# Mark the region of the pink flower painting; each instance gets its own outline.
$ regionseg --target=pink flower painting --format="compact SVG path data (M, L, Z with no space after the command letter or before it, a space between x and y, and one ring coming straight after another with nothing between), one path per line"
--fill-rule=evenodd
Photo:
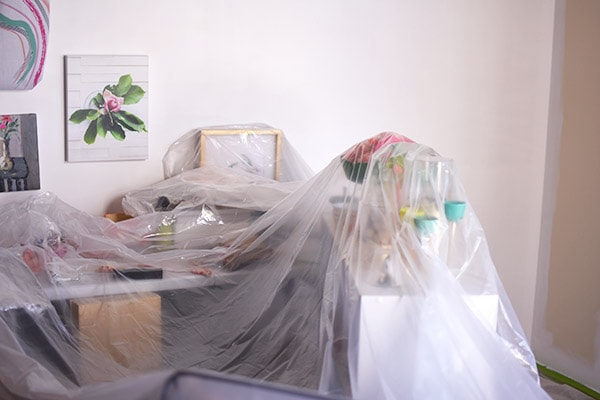
M69 121L79 125L85 121L89 123L84 135L84 142L88 144L93 144L98 136L104 138L108 132L117 140L121 141L126 139L126 135L125 131L140 132L148 132L144 121L132 113L124 110L122 106L138 103L146 93L139 85L134 85L131 75L122 75L116 85L108 85L92 99L91 104L94 108L79 109L70 116Z

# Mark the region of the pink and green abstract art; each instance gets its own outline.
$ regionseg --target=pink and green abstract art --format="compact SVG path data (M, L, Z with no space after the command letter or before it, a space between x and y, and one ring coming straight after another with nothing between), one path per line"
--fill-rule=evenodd
M41 81L46 54L48 40L49 18L49 0L0 0L0 90L25 90L34 88Z

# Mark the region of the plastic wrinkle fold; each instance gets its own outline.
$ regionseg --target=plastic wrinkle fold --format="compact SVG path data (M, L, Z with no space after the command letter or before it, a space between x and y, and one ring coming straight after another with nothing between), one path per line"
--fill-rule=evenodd
M535 359L495 269L482 228L462 186L453 160L401 135L387 131L354 145L314 176L284 137L265 124L199 128L184 135L170 147L164 159L165 180L127 192L121 201L126 218L118 222L78 211L48 191L0 208L0 320L0 399L175 399L202 394L207 398L318 399L550 399L540 387ZM204 162L209 148L216 153L215 163Z

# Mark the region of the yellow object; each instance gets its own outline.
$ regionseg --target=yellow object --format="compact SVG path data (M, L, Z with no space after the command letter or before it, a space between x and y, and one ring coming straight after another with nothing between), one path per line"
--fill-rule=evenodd
M122 213L107 213L103 216L108 219L109 219L114 222L118 222L126 220L132 218L132 216Z
M401 219L404 221L412 222L413 221L415 217L424 217L426 214L425 210L421 208L415 210L415 209L408 206L403 206L400 210L399 214Z

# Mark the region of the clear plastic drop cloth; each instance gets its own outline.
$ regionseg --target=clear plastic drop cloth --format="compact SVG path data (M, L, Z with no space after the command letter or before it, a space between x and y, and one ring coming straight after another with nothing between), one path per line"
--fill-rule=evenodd
M137 251L144 253L176 248L213 249L217 246L223 247L229 244L263 214L284 198L298 189L303 182L281 182L253 174L228 168L208 165L190 170L147 187L130 191L123 196L122 205L125 215L137 217L121 222L120 227L138 235Z
M465 193L452 160L395 133L382 133L350 148L319 173L305 180L281 181L225 165L207 165L187 169L152 186L134 189L122 198L125 211L133 218L118 222L86 214L69 206L51 193L40 193L26 202L0 207L0 221L5 232L0 238L0 397L20 399L187 398L334 398L371 399L549 399L539 385L535 360L491 260L483 231Z

